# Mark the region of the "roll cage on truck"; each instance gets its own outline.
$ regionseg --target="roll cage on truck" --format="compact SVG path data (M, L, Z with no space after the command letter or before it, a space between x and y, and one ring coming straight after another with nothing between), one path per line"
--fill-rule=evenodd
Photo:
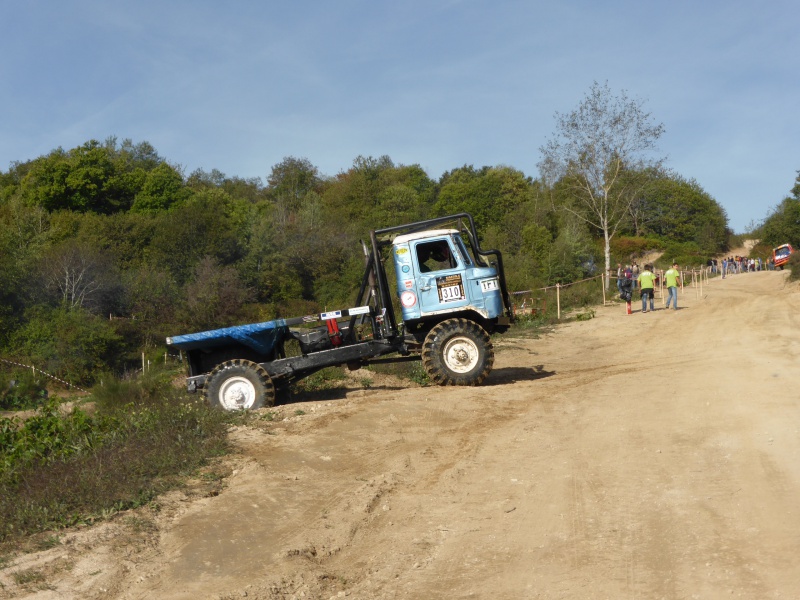
M481 249L472 215L458 214L370 231L370 243L361 242L366 267L355 303L351 308L183 335L167 337L167 345L187 353L189 373L186 384L190 391L202 390L211 405L227 410L252 409L274 405L276 387L283 387L329 366L346 365L354 370L370 363L420 360L431 380L438 385L479 385L493 368L494 354L490 334L506 332L513 319L500 251ZM383 263L392 262L402 320L397 319L392 300L392 289ZM296 340L300 355L287 356L285 343Z

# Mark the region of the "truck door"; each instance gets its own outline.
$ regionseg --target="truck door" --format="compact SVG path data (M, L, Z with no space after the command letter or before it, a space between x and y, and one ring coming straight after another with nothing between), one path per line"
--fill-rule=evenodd
M419 297L420 310L422 314L446 311L467 305L469 301L466 288L465 268L448 238L432 240L421 240L414 244L412 250L415 254L416 280L416 285Z

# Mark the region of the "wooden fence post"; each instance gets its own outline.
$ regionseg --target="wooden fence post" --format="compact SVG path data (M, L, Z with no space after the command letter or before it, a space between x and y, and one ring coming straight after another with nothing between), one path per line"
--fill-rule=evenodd
M560 283L556 283L557 304L557 318L559 321L561 317L560 304L560 287L561 287Z

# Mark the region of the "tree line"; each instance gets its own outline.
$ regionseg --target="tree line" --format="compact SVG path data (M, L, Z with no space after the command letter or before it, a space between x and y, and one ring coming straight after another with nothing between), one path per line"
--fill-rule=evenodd
M754 238L760 240L760 246L768 253L769 249L788 243L792 245L795 250L800 250L800 169L796 174L794 184L789 193L778 205L771 210L765 219L754 227L750 235Z
M546 177L534 178L511 166L459 166L433 179L418 165L397 164L389 157L355 157L351 167L332 176L323 174L307 158L287 157L269 169L264 178L239 178L216 170L185 173L148 143L108 138L12 164L0 174L0 355L33 361L36 366L75 383L90 384L105 371L119 371L139 361L142 352L163 353L165 336L340 307L353 299L364 270L359 241L372 229L459 212L473 214L485 246L502 250L510 289L521 290L568 282L598 273L609 260L623 260L650 247L666 248L674 257L699 263L727 249L730 232L725 211L696 181L686 179L655 162L638 161L611 148L606 161L594 164L596 181L554 142ZM618 201L605 232L591 200ZM660 134L657 128L644 134L648 140Z

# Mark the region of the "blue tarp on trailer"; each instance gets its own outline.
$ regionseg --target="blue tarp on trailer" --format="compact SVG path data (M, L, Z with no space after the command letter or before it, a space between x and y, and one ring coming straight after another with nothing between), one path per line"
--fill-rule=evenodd
M285 320L279 319L272 321L243 325L202 332L171 337L167 338L167 344L182 350L204 349L235 344L242 344L260 353L267 354L272 351L276 344L283 339L290 329Z

